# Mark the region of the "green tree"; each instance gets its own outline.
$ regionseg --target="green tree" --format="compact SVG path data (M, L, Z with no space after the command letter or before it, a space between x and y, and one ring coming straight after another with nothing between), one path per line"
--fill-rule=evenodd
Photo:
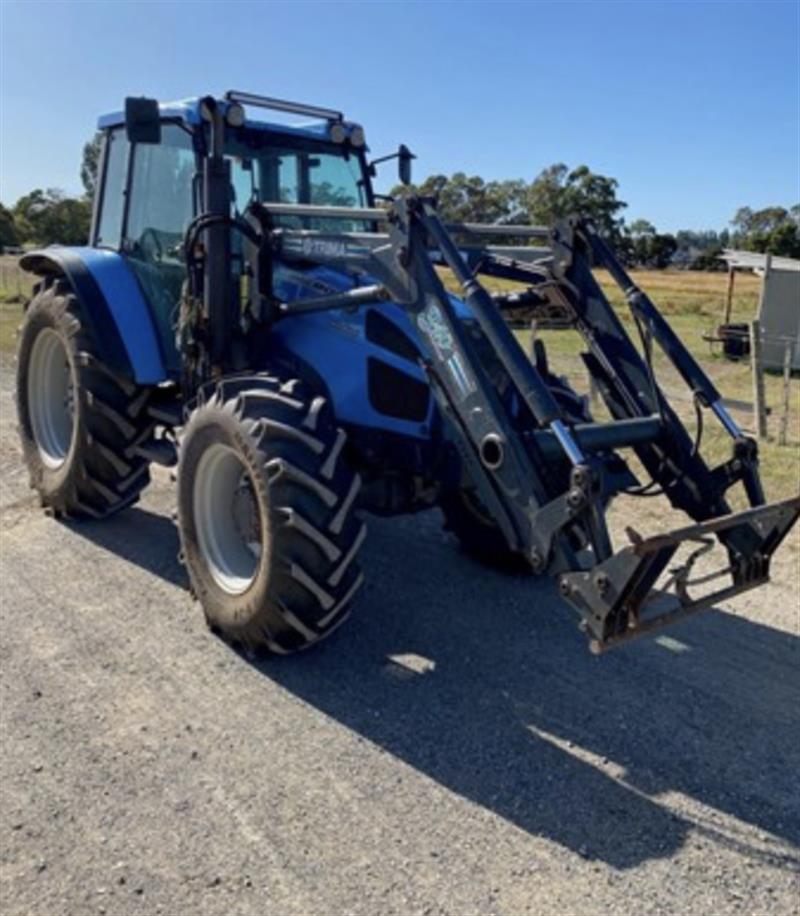
M527 194L527 210L532 223L548 226L567 215L564 188L569 170L565 164L554 164L541 171L537 177L530 185Z
M582 165L568 174L566 184L566 208L569 213L576 213L591 219L607 240L615 242L619 239L624 222L619 212L628 206L625 202L618 200L616 193L619 184L615 179L592 172L586 165Z
M15 223L13 213L0 202L0 251L4 250L8 247L18 246L21 241L17 227Z
M800 205L796 205L789 209L779 206L772 206L753 211L750 207L742 207L737 210L731 222L734 227L733 243L743 249L796 258L800 257L800 235L798 231L798 220L800 220Z
M664 269L671 261L678 248L678 241L674 235L658 233L655 226L647 220L637 218L626 228L619 247L626 261L637 266Z
M797 224L788 220L774 228L768 233L756 233L751 238L752 248L758 251L769 252L774 255L800 259L800 237Z
M461 171L449 177L439 174L431 175L418 185L398 186L392 189L392 194L413 194L437 198L439 213L446 222L470 222L507 223L527 220L525 205L526 183L520 180L494 181L487 182L477 176L468 176Z
M22 239L43 245L58 243L68 245L85 244L88 238L91 219L91 202L87 199L67 198L61 190L52 188L46 190L36 189L18 200L14 207L13 216Z
M96 189L102 141L102 134L98 131L91 140L84 144L80 172L80 177L87 197L93 200Z
M630 265L645 266L649 263L652 240L657 236L655 225L644 219L640 218L633 221L627 228L624 236L618 247L618 252L622 254L625 261Z
M604 236L613 242L619 239L623 221L619 213L627 205L616 197L617 182L613 179L594 173L585 165L571 171L562 163L545 168L531 184L521 180L486 181L478 176L467 176L463 171L450 176L435 174L416 185L394 187L392 194L413 194L437 197L441 217L450 222L517 223L551 225L557 220L572 214L580 214L591 218Z
M665 234L656 233L650 240L650 245L648 255L648 266L658 269L663 269L668 266L677 250L677 241L672 234L664 233Z
M629 225L628 230L631 235L635 237L641 237L652 236L656 234L656 229L654 225L645 219L640 218L635 220Z
M723 271L727 269L725 262L721 258L723 251L722 247L704 249L703 252L694 258L689 265L690 269L702 271L717 272Z
M552 225L556 220L575 214L591 219L601 234L616 247L620 243L624 221L619 212L628 205L617 198L618 182L614 179L591 171L588 166L582 165L571 171L562 162L545 168L530 185L527 196L527 209L530 221L536 224Z

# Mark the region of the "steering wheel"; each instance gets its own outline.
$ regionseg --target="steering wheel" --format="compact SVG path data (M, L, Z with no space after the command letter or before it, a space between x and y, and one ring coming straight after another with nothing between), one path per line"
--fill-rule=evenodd
M148 248L152 250L153 256L152 260L162 261L164 256L164 251L157 230L151 227L146 227L142 232L139 238L139 245L146 258L148 254Z

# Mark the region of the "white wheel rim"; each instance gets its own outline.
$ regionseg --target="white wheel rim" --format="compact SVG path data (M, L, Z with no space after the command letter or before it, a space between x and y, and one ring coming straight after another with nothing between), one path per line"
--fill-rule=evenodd
M255 580L260 562L263 527L258 506L253 494L250 478L243 463L233 449L223 444L214 444L203 453L196 470L193 491L193 504L195 524L199 548L210 574L217 585L228 594L237 595L244 593Z
M63 341L57 332L46 327L37 335L30 354L27 391L28 397L28 407L33 436L43 462L48 468L56 470L64 464L71 448L74 429L74 387L71 367Z

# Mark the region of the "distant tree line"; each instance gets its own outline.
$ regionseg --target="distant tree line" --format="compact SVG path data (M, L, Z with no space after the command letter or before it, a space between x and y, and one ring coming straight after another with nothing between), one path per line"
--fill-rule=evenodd
M459 171L451 176L431 175L418 185L395 187L392 193L416 193L437 197L443 218L451 222L482 222L506 224L548 225L575 212L592 219L600 232L629 266L661 268L671 265L709 270L725 268L717 258L725 246L800 258L800 204L788 209L778 206L755 210L745 206L736 211L730 229L661 233L647 219L636 219L627 224L622 213L628 205L617 196L618 180L592 171L586 164L572 169L561 163L546 167L531 183L520 179L488 181ZM80 173L84 194L73 199L57 189L36 189L20 198L11 209L0 204L0 248L57 243L74 245L87 242L100 153L100 134L84 145Z
M391 193L416 193L438 197L440 214L448 222L482 222L533 225L550 225L556 220L576 212L590 218L627 265L659 269L671 265L708 270L724 269L724 264L717 259L723 248L730 247L800 258L800 204L788 209L777 206L755 211L748 207L739 208L731 222L733 230L681 230L675 233L660 233L649 220L637 219L627 224L621 213L628 205L617 197L618 182L613 178L592 172L586 164L571 170L564 164L555 164L545 169L530 183L520 180L488 181L459 172L451 176L433 175L416 185L395 187Z

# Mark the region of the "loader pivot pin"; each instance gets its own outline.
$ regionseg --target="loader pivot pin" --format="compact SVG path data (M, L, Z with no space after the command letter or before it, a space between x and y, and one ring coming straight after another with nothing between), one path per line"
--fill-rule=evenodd
M577 466L585 463L585 458L579 446L568 429L561 420L557 419L551 423L551 428L559 443L572 464Z

